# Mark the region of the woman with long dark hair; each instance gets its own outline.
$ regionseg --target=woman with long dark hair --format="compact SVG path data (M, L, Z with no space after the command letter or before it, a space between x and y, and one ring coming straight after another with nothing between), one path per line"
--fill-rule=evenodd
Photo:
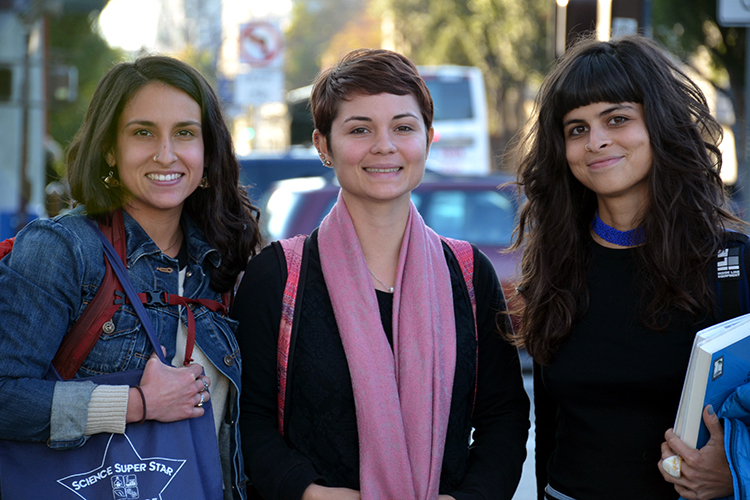
M673 424L695 332L714 323L716 299L709 277L715 270L716 255L726 244L727 229L741 227L741 221L729 210L720 176L722 130L710 113L703 93L654 42L636 35L605 42L585 38L568 51L546 78L537 97L535 120L520 144L519 187L528 199L520 214L515 248L523 248L520 323L515 339L534 359L538 497L556 499L665 499L678 497L672 484L666 483L657 466L665 432ZM691 463L675 487L685 498L713 498L731 493L731 478L721 446L718 418L706 415L713 441L702 451L717 479L712 490L702 488Z
M67 154L67 170L76 209L55 218L34 221L18 234L13 251L0 261L0 394L4 410L0 420L0 439L48 443L53 449L84 447L88 436L104 433L124 434L127 425L150 420L169 422L202 417L210 399L226 497L245 498L244 476L237 424L241 365L235 334L236 323L227 316L202 304L228 304L237 278L260 244L256 212L239 181L239 168L217 96L203 77L189 65L169 57L149 56L115 66L100 80L81 127ZM158 359L133 306L123 298L75 375L77 379L143 368L139 386L111 385L44 378L61 343L97 294L105 278L103 246L89 218L112 228L117 219L126 239L124 262L135 291L149 296L146 312L171 367ZM172 296L180 305L163 302Z

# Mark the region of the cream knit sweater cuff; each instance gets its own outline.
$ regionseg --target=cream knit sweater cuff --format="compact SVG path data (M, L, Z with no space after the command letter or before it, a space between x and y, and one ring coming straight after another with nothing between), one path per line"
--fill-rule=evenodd
M100 433L112 433L123 434L125 430L128 404L129 386L125 385L121 386L103 385L99 385L94 390L91 396L88 408L88 418L84 434L89 436Z

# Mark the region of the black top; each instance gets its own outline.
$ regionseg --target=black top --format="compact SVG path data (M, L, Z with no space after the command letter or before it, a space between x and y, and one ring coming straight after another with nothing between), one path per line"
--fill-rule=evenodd
M276 352L286 267L273 247L268 247L250 262L233 307L233 316L240 321L238 337L243 359L243 387L240 424L246 469L257 489L267 499L299 499L307 486L313 482L326 486L359 489L359 446L354 401L348 367L320 264L315 233L311 241L302 300L296 304L301 314L288 374L288 389L291 393L286 412L289 433L283 438L277 430L277 389ZM528 429L528 399L523 387L517 350L500 339L496 325L497 311L504 309L502 291L489 259L475 248L475 283L479 330L479 373L476 405L471 419L476 369L476 344L472 311L458 263L452 253L444 246L453 288L457 335L457 362L440 487L441 493L449 493L459 500L478 499L511 499L520 478ZM392 294L377 293L383 325L390 338L392 316ZM472 425L474 444L468 446Z
M640 284L636 272L635 249L608 249L591 242L591 261L587 274L590 300L588 312L581 321L574 325L570 335L556 353L551 364L542 368L534 367L534 387L536 426L536 457L538 497L542 498L543 489L548 476L550 485L560 492L580 500L653 499L678 499L673 485L663 480L658 468L665 431L673 427L694 336L697 331L714 323L713 316L706 314L696 320L673 310L667 331L659 332L645 328L641 320L646 301L651 298Z

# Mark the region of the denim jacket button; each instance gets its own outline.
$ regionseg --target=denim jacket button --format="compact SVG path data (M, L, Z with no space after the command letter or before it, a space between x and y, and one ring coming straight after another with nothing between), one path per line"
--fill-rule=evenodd
M234 359L233 356L229 355L225 355L223 359L225 365L232 367L234 363Z
M192 271L187 271L186 273L186 277L191 277L192 275Z
M110 334L114 332L115 330L115 326L111 319L109 320L103 324L102 329L105 334Z

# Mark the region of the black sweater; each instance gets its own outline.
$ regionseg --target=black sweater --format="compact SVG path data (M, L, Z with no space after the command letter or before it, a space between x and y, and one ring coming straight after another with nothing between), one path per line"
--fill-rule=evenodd
M713 317L707 314L695 320L682 313L672 312L669 327L662 333L645 328L641 320L646 300L650 300L636 273L635 249L611 249L592 243L591 263L587 272L590 301L588 311L581 321L574 325L570 335L556 353L551 364L542 368L535 366L534 383L536 426L536 457L538 497L543 499L542 490L547 481L556 490L580 500L650 500L677 499L678 495L671 484L664 481L657 467L666 430L673 427L693 339L697 331L714 323Z
M348 368L321 268L316 238L313 234L302 298L296 305L301 314L293 356L290 362L288 383L291 399L286 411L288 434L282 438L277 429L277 390L276 353L283 287L286 279L286 266L272 246L266 248L250 262L233 307L233 316L240 321L238 337L243 359L243 388L240 425L246 469L255 487L267 499L299 499L307 486L313 482L327 486L359 489L359 450L355 408ZM459 500L480 499L511 499L520 478L528 429L528 400L523 387L517 350L500 339L496 326L497 311L504 309L502 291L489 259L475 248L475 284L479 333L479 370L476 405L471 419L476 367L476 345L471 307L457 260L446 247L445 252L453 287L457 333L457 362L440 487L441 493L449 493ZM381 316L387 335L391 335L392 298L390 294L378 293ZM474 444L468 446L472 425Z

